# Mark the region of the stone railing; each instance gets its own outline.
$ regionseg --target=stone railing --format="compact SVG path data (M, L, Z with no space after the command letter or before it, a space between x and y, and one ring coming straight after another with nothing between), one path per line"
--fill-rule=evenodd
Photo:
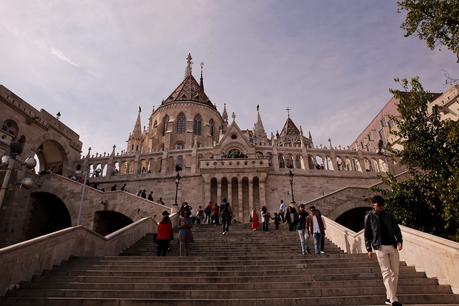
M450 285L454 293L459 294L459 243L429 234L404 226L400 226L404 240L403 245L403 249L400 253L400 258L408 264L414 266L417 271L425 272L428 277L433 277L437 278L440 284ZM326 226L326 237L347 253L366 253L363 229L358 234L328 218L325 218Z
M30 280L33 276L41 273L45 270L52 269L53 265L57 265L73 256L112 256L117 255L125 249L129 247L148 233L153 233L156 229L156 225L151 218L144 218L126 226L104 237L82 226L77 226L68 228L19 243L0 249L0 266L2 270L0 280L0 296L4 295L8 290L20 282ZM170 217L176 223L175 216Z
M200 170L213 169L244 169L248 168L252 169L269 168L269 161L266 159L250 159L246 158L242 159L238 159L234 158L235 159L218 159L200 160L199 164Z

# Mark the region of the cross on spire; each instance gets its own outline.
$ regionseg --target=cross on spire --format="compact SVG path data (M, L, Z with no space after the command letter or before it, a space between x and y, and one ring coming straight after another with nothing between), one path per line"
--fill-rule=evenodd
M287 110L288 116L288 118L290 118L289 114L291 109L288 107L284 110Z

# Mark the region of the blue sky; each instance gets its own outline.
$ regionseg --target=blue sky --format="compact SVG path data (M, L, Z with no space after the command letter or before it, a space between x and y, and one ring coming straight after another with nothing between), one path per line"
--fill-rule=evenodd
M236 112L236 120L242 129L252 128L256 118L256 104L260 105L261 116L268 134L282 128L287 116L286 107L292 108L291 116L295 123L312 133L315 144L326 144L330 136L334 145L349 145L390 98L389 88L397 87L392 79L419 75L425 87L432 91L445 91L444 70L456 76L459 72L455 57L447 50L431 51L417 38L405 38L400 27L404 17L397 13L395 1L379 1L373 0L267 1L173 1L100 1L80 0L54 1L0 1L0 59L0 82L37 108L43 108L52 113L62 112L61 120L80 134L85 150L90 146L97 152L110 152L114 143L120 150L125 148L127 137L133 127L138 106L143 106L142 120L145 125L153 106L157 107L183 79L186 54L192 52L195 77L199 78L199 62L205 63L205 86L207 94L220 111L227 102L228 112Z

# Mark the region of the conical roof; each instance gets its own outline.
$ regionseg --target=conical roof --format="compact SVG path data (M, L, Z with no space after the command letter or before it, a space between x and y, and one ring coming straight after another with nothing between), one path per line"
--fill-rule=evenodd
M215 107L213 105L205 93L202 88L193 76L192 74L189 74L173 92L169 96L164 102L164 104L172 103L176 102L189 101L197 102L206 104L210 106Z
M281 137L290 136L295 136L300 135L300 131L299 130L291 119L292 118L288 117L280 134Z
M191 54L188 54L187 61L187 66L185 72L185 78L178 86L169 96L168 98L164 100L163 104L167 104L172 103L190 101L201 103L211 106L215 108L207 96L204 91L203 81L201 75L201 84L198 83L192 74L192 59Z

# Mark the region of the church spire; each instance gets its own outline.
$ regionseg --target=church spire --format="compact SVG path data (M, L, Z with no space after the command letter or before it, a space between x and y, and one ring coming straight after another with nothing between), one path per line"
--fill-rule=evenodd
M224 107L222 115L222 117L227 124L228 122L228 114L226 108L226 103L224 103Z
M137 117L134 128L132 133L132 137L135 138L140 138L142 133L141 124L141 120L140 115L141 111L141 107L139 106L138 114Z
M200 86L202 90L203 91L204 91L204 87L203 76L203 70L204 64L202 61L200 64L201 70L200 85Z
M192 75L192 63L193 65L191 53L189 53L186 59L187 59L187 66L185 72L185 78L186 78Z
M267 137L266 134L261 118L259 110L259 105L257 105L257 120L254 127L254 135L258 138L265 138Z

